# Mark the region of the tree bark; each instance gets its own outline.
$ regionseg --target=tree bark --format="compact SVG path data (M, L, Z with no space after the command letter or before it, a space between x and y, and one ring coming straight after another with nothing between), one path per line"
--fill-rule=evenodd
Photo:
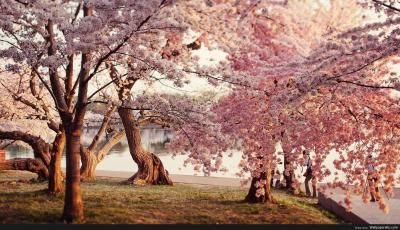
M164 169L164 167L160 159L155 155L146 151L142 148L141 141L140 127L138 123L132 114L130 110L125 108L119 107L118 112L123 124L125 131L131 155L133 159L138 166L138 170L131 178L127 179L134 184L139 185L143 185L147 184L152 185L173 185L173 183L169 176L168 171Z
M72 120L72 116L61 116L63 121L63 125L66 131L66 172L67 170L66 179L66 189L64 203L64 207L62 219L69 223L83 220L84 216L83 204L80 183L80 167L81 133L87 106L88 96L88 82L90 79L90 69L88 66L92 60L92 54L89 52L84 52L81 59L80 70L78 78L79 82L79 86L77 100L75 110L75 115ZM93 15L93 8L86 2L83 7L83 17L89 17ZM62 100L65 108L68 106L63 97ZM62 111L59 112L63 115Z
M111 106L108 110L104 116L102 123L97 133L94 137L91 143L88 148L81 147L81 160L82 164L81 169L81 180L95 180L95 171L97 166L105 156L110 151L112 147L119 143L125 133L122 134L118 133L114 134L112 138L108 139L101 149L98 150L97 147L100 143L101 138L104 134L108 125L109 125L112 116L116 109L116 106Z
M155 155L144 150L141 143L140 124L132 114L130 109L118 107L118 112L124 127L130 151L132 158L138 166L138 170L128 181L138 185L142 185L146 184L153 185L161 184L168 185L173 185L173 183L169 176L168 171L164 169L164 167L160 159ZM140 78L132 78L131 81L123 83L124 81L118 76L117 71L113 65L107 65L110 69L110 75L117 87L118 91L118 97L123 104L131 99L131 94L129 93L135 83ZM123 88L119 86L123 84ZM128 95L124 94L128 91Z
M81 180L94 180L95 178L95 171L96 167L99 162L96 155L94 153L100 141L100 140L104 133L110 121L112 115L115 111L116 107L112 106L106 113L104 116L102 123L97 133L94 137L91 143L88 148L83 148L85 147L81 146L81 161L82 163L80 172L81 174Z
M253 177L252 179L250 188L248 193L245 199L246 202L253 203L265 203L270 202L270 203L274 202L273 200L270 183L271 177L271 170L268 169L266 172L262 172L259 177ZM262 186L257 186L257 184L261 182L259 181L265 181L265 184L262 184ZM261 190L259 194L257 194L257 190Z
M87 149L83 150L82 148L81 153L81 161L82 163L80 171L81 179L82 180L94 180L95 178L95 173L96 167L98 164L99 163L95 154L89 150Z
M65 190L64 209L62 218L69 223L83 219L83 204L80 186L80 136L81 134L79 129L73 129L73 127L67 127L66 132L66 185Z
M53 155L52 155L50 164L49 173L48 190L49 194L57 194L62 192L63 188L63 180L61 168L61 159L62 155L65 145L66 139L64 130L58 134L57 135L53 144L53 149L52 151Z
M88 149L81 149L81 160L82 164L81 169L81 180L94 180L95 178L95 171L97 166L104 158L110 151L114 146L120 142L125 135L125 131L120 131L116 133L110 138L107 141L100 149L95 152L93 152Z
M49 174L47 167L46 167L42 161L38 159L26 158L14 158L14 159L1 162L0 163L0 171L5 170L15 170L30 171L30 172L38 174L38 179L41 180L48 178Z
M45 141L39 137L26 133L19 131L0 131L0 139L20 140L28 144L32 147L34 154L35 159L40 159L42 163L46 168L46 173L39 173L39 179L42 180L48 179L48 189L49 193L53 194L58 193L62 191L62 183L61 160L61 156L64 148L65 142L65 133L62 133L62 135L58 134L53 144L53 146Z

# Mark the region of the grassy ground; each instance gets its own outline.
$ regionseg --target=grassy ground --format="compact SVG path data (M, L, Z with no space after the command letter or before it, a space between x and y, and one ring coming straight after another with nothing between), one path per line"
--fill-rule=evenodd
M320 209L314 200L291 196L281 191L274 191L274 196L277 200L278 204L250 204L242 202L247 190L239 188L207 186L198 186L177 184L173 186L150 186L138 187L121 183L121 179L115 178L99 178L93 182L83 182L82 186L85 209L85 223L191 223L195 224L236 223L293 223L297 224L308 223L338 223L342 222L326 211ZM45 191L47 184L43 183L15 182L22 178L27 179L33 176L29 173L7 171L9 172L0 172L0 223L58 223L62 212L63 204L63 194L54 197L46 195Z

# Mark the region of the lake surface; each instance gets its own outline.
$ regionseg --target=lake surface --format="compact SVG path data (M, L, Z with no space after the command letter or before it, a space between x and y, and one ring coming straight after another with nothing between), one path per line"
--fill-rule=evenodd
M165 148L165 144L169 142L173 137L173 132L167 129L153 128L145 128L141 130L143 147L147 150L156 154L159 156L163 163L165 168L169 171L170 174L193 175L203 175L203 172L195 171L192 165L184 166L184 161L188 157L184 155L177 155L173 157L171 152L168 152ZM126 138L124 138L119 144L115 145L110 152L97 167L98 170L121 171L129 171L133 173L137 171L137 166L130 154ZM220 172L212 173L211 176L222 177L239 177L235 174L239 172L238 165L241 159L241 153L238 152L229 157L227 152L223 158L224 166L230 170L227 172ZM19 157L33 157L32 149L14 145L7 148L6 159L9 159ZM84 129L82 133L82 144L86 146L90 145L92 138L96 135L97 129L93 128ZM63 155L62 162L62 167L65 167L65 155ZM106 141L104 136L102 141Z

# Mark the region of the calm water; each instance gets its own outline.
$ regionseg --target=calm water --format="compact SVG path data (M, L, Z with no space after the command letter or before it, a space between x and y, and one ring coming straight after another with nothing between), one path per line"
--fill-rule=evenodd
M192 165L184 166L184 160L188 158L184 155L178 155L173 158L172 154L165 149L165 144L170 141L173 136L173 131L155 128L147 128L141 130L143 147L147 150L157 154L161 159L165 167L171 174L194 175L203 175L203 173L194 170ZM119 144L115 145L110 152L96 168L100 170L123 171L137 172L137 166L130 155L126 137ZM235 175L238 171L238 165L241 159L241 154L239 153L234 154L230 158L227 153L223 160L224 162L223 166L224 166L230 170L227 172L212 173L211 176L224 177L238 177ZM33 153L31 149L18 146L11 146L7 148L6 159L9 159L19 157L33 157ZM83 129L82 144L88 146L98 129L89 128L91 129ZM62 167L65 167L65 155L63 155L62 162ZM106 140L104 136L103 141Z
M165 149L165 144L173 138L173 131L156 128L146 128L141 130L143 147L147 150L157 154L161 159L165 167L171 174L192 175L203 175L202 171L195 171L191 165L184 166L184 161L188 157L184 155L171 156L173 155ZM137 171L137 166L134 162L131 157L126 139L123 139L119 144L115 145L110 152L96 168L100 170L119 171L128 171L133 173ZM238 166L242 156L241 152L230 152L223 155L223 162L222 166L229 170L226 172L220 172L212 173L211 176L220 177L238 177L236 174L240 171ZM19 157L33 157L33 153L31 149L17 146L9 146L6 155L6 159L9 159ZM324 163L331 170L332 175L326 178L323 182L328 182L335 178L334 172L336 171L333 165L333 162L338 156L337 152L331 151ZM84 146L88 146L98 129L90 128L83 130L82 142ZM304 180L303 173L300 168L295 172L299 177L300 180ZM338 177L343 180L346 175L342 172L338 172ZM281 172L283 171L283 165L278 165L277 169ZM65 167L65 154L62 159L62 167ZM400 168L397 172L397 177L400 177ZM277 145L277 150L281 151L280 145ZM400 188L400 183L395 186ZM106 140L104 136L103 141Z

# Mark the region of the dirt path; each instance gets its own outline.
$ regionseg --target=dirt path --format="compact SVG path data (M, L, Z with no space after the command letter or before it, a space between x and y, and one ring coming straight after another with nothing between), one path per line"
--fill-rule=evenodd
M175 183L194 184L206 185L227 186L237 187L241 186L240 179L236 178L211 177L197 176L188 175L184 175L170 174L171 178ZM132 172L120 171L114 171L96 170L96 176L109 177L111 177L128 178L132 176ZM249 185L244 186L248 188Z

